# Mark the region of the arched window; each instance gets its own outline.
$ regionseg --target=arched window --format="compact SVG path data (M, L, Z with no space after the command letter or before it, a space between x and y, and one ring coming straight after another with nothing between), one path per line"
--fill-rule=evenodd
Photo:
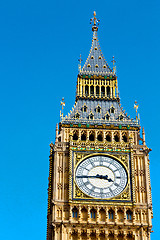
M78 133L76 132L74 132L73 136L73 140L78 140Z
M93 120L94 116L94 114L92 113L90 113L89 118L91 120Z
M58 137L58 142L61 142L61 137Z
M101 96L104 97L105 95L105 87L103 85L101 88Z
M106 213L104 209L102 208L99 213L100 213L100 219L101 221L105 221L106 215Z
M123 117L124 119L123 115L120 115L119 118L120 121L123 121Z
M114 240L114 234L112 233L111 232L108 236L108 240Z
M108 85L107 90L107 97L110 97L110 87Z
M87 106L85 104L82 108L82 110L83 112L87 112Z
M111 142L111 137L108 133L106 136L106 141Z
M87 221L88 215L87 209L85 208L86 207L82 208L81 212L82 216L82 220Z
M114 113L115 112L115 108L113 107L110 108L110 113Z
M86 141L86 133L83 132L81 136L81 139L82 141Z
M79 113L76 113L75 116L76 119L79 119L80 115Z
M117 142L119 142L119 137L117 133L114 137L114 140Z
M94 86L91 86L90 89L90 94L93 95L94 95Z
M96 217L96 211L93 209L91 209L90 214L91 219L95 219Z
M109 219L112 220L114 219L114 211L113 210L109 210L108 215Z
M85 95L88 96L89 94L89 88L86 84L85 89Z
M101 107L99 105L96 109L96 112L99 113L101 112Z
M103 141L102 133L99 133L97 137L98 142L99 141Z
M117 212L118 221L123 221L124 219L124 213L120 208Z
M125 135L123 135L122 138L123 141L126 142L127 142L127 136Z
M95 139L95 137L94 133L91 133L89 136L89 140L92 141L96 140Z
M78 216L78 212L76 207L74 207L72 211L72 216L73 218L77 218Z
M104 118L106 119L104 120L110 120L110 115L108 114L106 114Z
M96 96L99 96L99 86L96 86Z
M132 213L129 209L126 213L127 219L128 220L132 220Z

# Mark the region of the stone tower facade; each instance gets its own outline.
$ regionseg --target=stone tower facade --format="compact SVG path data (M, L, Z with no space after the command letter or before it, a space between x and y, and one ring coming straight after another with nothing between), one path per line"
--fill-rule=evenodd
M75 104L73 108L67 116L62 115L60 123L56 127L56 137L55 144L50 144L50 158L48 200L47 231L47 240L130 240L149 240L152 226L152 207L149 162L148 154L150 150L146 145L144 128L140 138L140 131L141 127L138 118L132 119L127 115L121 106L118 91L117 78L115 68L111 69L108 65L102 54L97 36L98 26L98 21L94 12L92 29L93 33L92 44L89 55L82 69L80 65L77 81L77 87ZM65 102L61 101L62 107Z

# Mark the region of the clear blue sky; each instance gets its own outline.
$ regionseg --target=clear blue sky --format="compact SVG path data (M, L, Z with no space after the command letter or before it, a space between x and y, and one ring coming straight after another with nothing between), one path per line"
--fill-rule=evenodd
M159 176L160 162L159 158L160 152L159 141L160 137L159 126L160 118L159 103L160 75L159 71L160 41L160 2L156 0L136 0L132 1L124 0L100 0L62 1L20 0L0 0L0 79L1 83L0 92L0 157L1 161L0 176L0 239L11 240L33 240L37 239L44 240L46 236L47 192L49 161L49 143L55 140L55 127L59 119L60 103L61 97L65 97L66 106L64 112L67 114L74 104L79 55L82 54L83 64L87 57L91 44L92 33L89 21L95 9L100 20L98 35L103 54L111 67L112 55L115 56L122 105L129 115L135 117L133 106L135 99L139 104L139 111L141 118L141 125L145 128L147 145L153 150L150 154L150 159L153 207L154 214L152 240L160 239L159 217L160 213L160 197Z

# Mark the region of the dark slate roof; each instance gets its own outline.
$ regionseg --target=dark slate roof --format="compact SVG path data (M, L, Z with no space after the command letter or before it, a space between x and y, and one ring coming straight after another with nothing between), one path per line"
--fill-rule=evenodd
M76 103L68 115L63 118L62 123L87 123L100 125L103 124L109 125L113 123L115 125L121 125L125 126L127 125L136 126L140 124L135 120L129 118L124 112L117 101L94 100L85 100L79 99ZM94 117L93 120L88 119L91 113ZM110 118L109 120L105 119L105 114L108 114ZM85 113L83 110L84 105L85 106L87 107L87 111ZM99 106L101 110L100 113L96 110L98 106ZM113 107L114 109L114 114L113 112L112 114L110 109ZM76 116L77 112L79 114L79 118L77 120ZM122 116L123 120L121 119L120 121L120 116Z
M111 69L108 65L102 53L99 43L97 35L97 31L93 31L92 45L91 48L89 55L80 73L85 74L94 74L95 72L96 76L98 74L104 75L104 74L108 75L113 74Z

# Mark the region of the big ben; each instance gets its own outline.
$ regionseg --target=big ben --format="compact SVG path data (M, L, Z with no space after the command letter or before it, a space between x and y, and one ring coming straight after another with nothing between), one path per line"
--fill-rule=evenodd
M140 133L141 128L138 116L137 114L135 119L128 117L120 103L117 78L114 57L113 60L113 68L110 68L103 55L98 40L98 21L95 11L92 20L91 18L93 35L91 48L87 59L83 67L79 66L79 70L77 78L76 97L74 106L68 115L64 116L62 111L60 123L56 127L56 139L54 144L50 143L50 158L48 196L47 235L47 240L149 240L152 227L152 206L149 161L149 155L150 149L146 145L144 127L142 130L142 137ZM137 113L137 104L135 101L135 108ZM64 103L64 99L61 103L63 109Z

